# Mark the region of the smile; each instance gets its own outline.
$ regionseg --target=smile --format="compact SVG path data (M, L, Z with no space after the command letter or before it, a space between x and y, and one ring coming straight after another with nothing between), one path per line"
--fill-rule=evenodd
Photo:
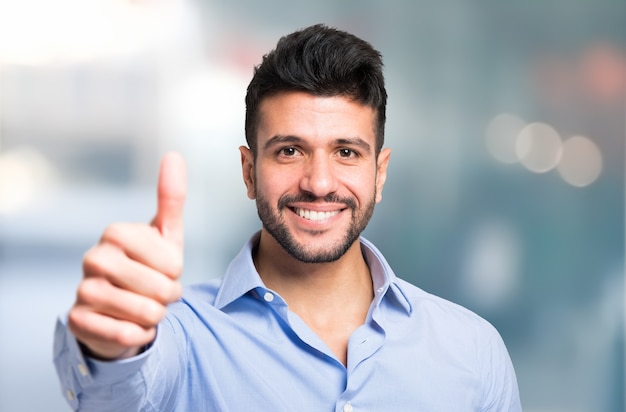
M316 211L299 208L293 208L294 212L299 216L305 219L313 221L320 221L328 219L336 215L340 212L339 210L331 211Z

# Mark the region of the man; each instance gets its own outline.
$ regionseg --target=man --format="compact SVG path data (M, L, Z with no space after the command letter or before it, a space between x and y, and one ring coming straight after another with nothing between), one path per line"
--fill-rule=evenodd
M84 277L69 315L59 321L55 335L55 362L65 394L72 408L91 411L413 411L521 411L515 375L504 344L493 326L467 310L431 295L397 278L378 250L361 236L382 193L391 151L383 146L386 100L381 57L369 44L350 34L317 24L282 38L256 69L246 97L246 147L240 147L243 176L249 198L255 199L262 227L243 248L222 277L181 291L183 224L185 181L184 161L176 154L165 155L160 168L157 214L151 224L115 224L106 229L99 243L84 256Z

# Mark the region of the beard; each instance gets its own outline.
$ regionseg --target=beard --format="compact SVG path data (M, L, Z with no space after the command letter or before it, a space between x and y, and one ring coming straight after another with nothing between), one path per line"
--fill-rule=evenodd
M326 247L322 250L317 250L309 245L297 242L286 226L283 215L285 211L291 213L287 205L294 202L312 202L318 199L314 195L305 192L294 196L284 195L279 199L277 211L272 210L270 204L260 193L255 192L258 215L264 228L281 246L289 255L303 263L327 263L336 261L344 255L364 230L372 217L375 205L376 193L363 209L358 210L356 200L352 198L341 198L331 193L323 198L325 202L345 204L351 211L351 221L348 229L344 236L333 244Z

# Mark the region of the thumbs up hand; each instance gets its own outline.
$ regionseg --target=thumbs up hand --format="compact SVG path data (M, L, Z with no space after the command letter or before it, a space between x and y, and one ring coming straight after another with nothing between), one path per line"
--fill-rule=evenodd
M76 300L68 315L68 326L77 339L86 347L89 355L101 359L120 359L136 355L142 347L154 340L156 333L156 326L166 314L166 305L178 301L183 290L178 279L183 271L183 240L184 236L183 213L186 194L186 169L184 159L176 153L168 153L162 159L158 183L157 212L151 224L117 223L106 228L99 242L85 254L83 261L83 278L77 289Z

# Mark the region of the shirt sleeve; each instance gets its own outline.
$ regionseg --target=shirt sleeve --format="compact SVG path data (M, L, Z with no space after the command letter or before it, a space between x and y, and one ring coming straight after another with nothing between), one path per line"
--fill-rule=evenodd
M86 358L83 354L76 339L69 330L66 323L66 317L60 317L57 321L54 336L54 346L53 351L55 367L59 378L63 394L72 410L104 411L121 411L146 410L142 405L146 399L146 386L142 372L142 368L153 352L153 347L137 356L125 360L107 362Z
M522 412L521 404L516 376L513 365L506 347L499 333L492 327L492 331L486 353L486 358L482 364L483 368L485 388L484 393L483 412Z

